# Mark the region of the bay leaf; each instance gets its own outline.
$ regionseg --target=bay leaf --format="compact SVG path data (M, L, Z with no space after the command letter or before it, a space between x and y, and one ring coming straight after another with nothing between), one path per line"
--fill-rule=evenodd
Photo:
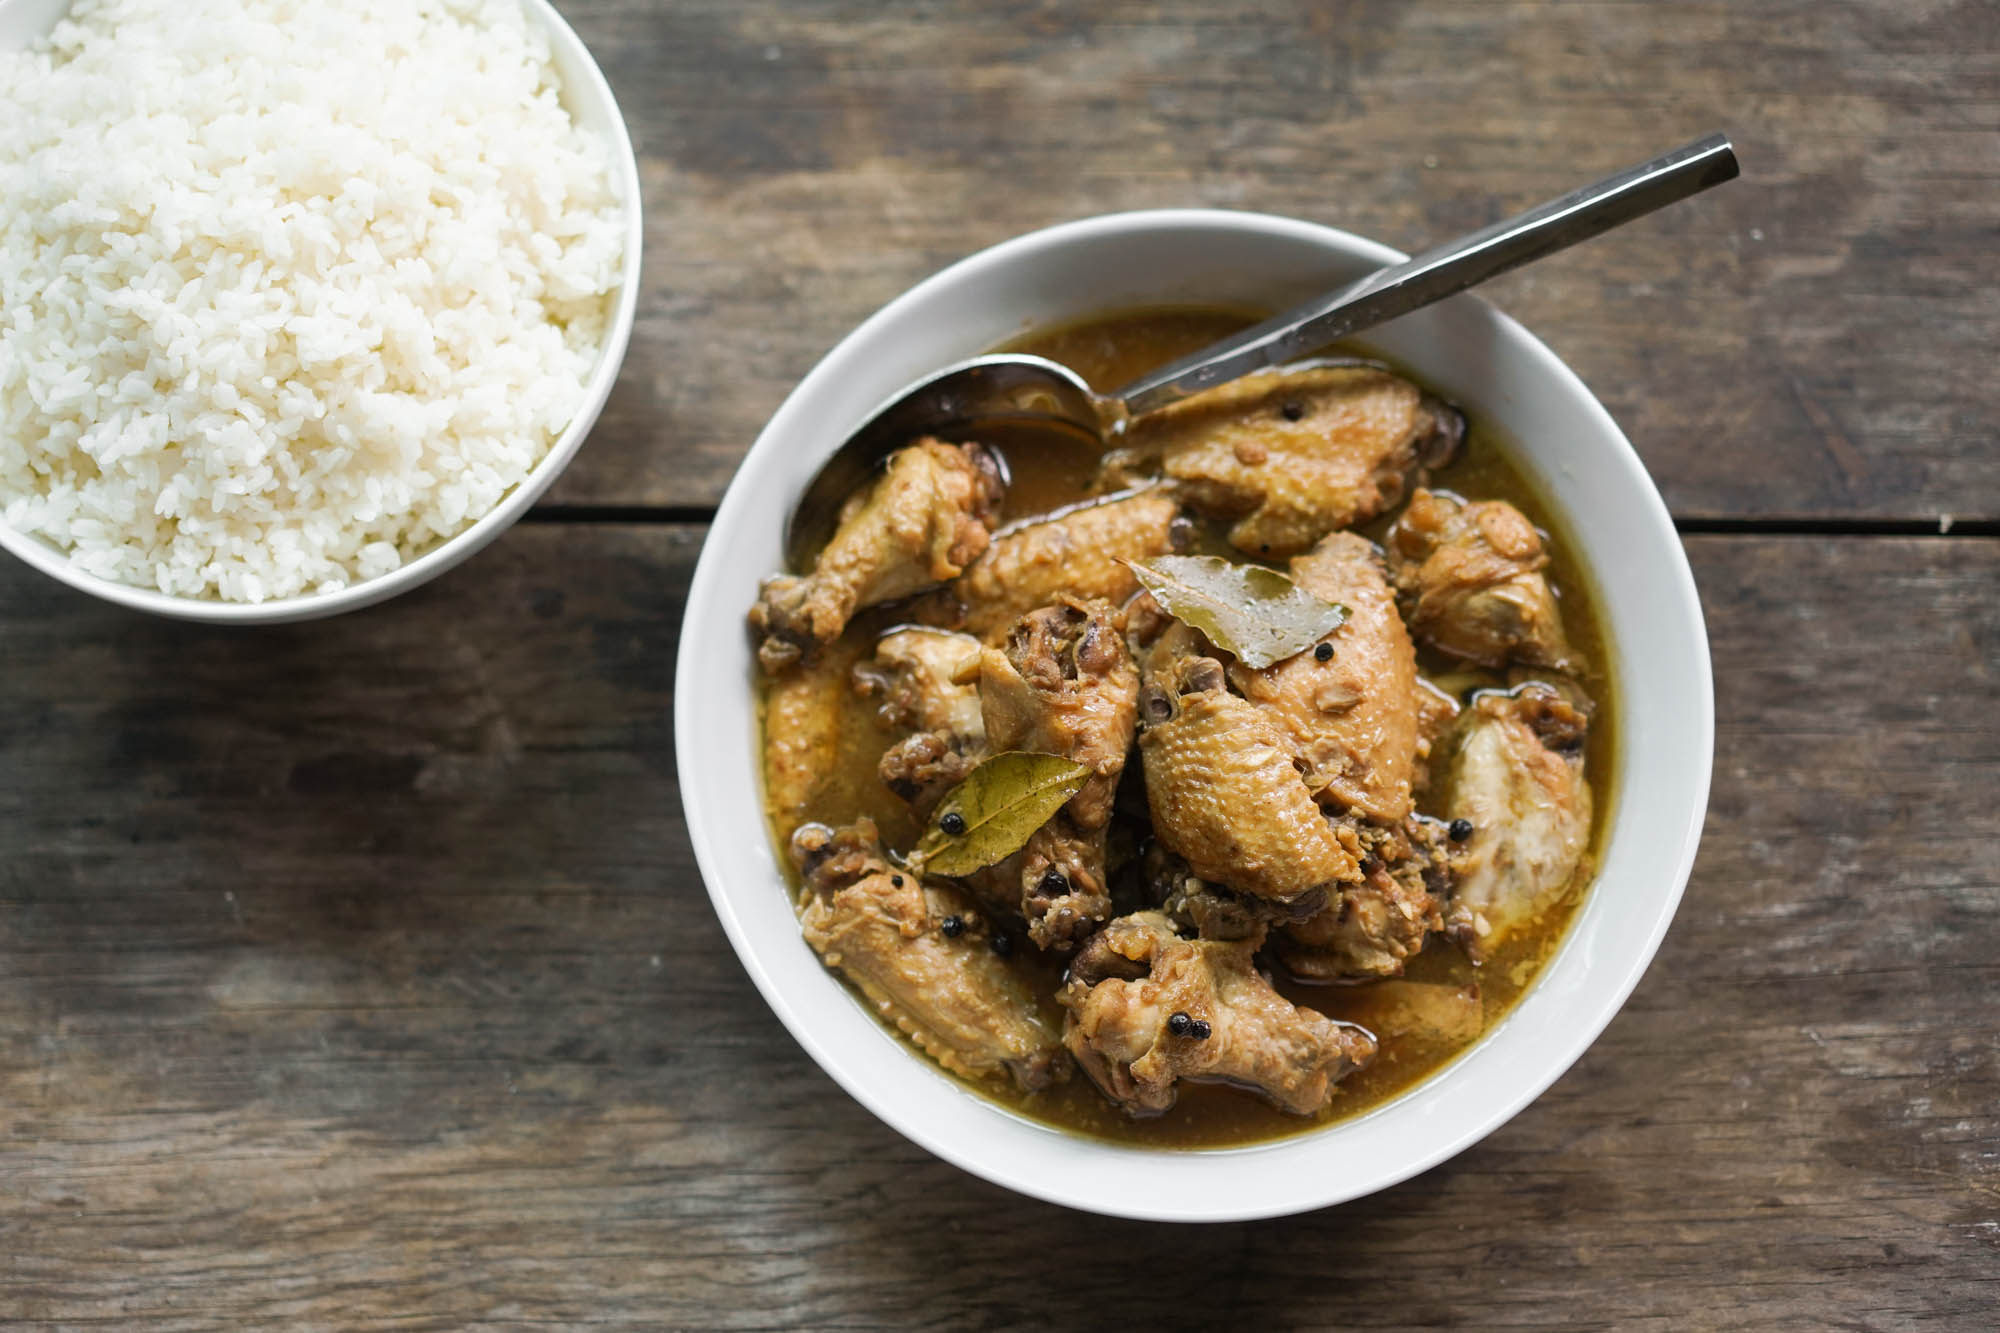
M917 872L953 876L966 875L1004 859L1018 849L1083 786L1091 772L1087 766L1056 755L1011 751L987 758L945 796L930 817L929 826L908 860ZM954 814L964 825L954 834L944 828Z
M1167 612L1198 631L1251 668L1262 669L1306 649L1346 621L1347 609L1311 594L1278 570L1250 563L1236 563L1214 556L1164 556L1145 563L1125 562L1144 587Z

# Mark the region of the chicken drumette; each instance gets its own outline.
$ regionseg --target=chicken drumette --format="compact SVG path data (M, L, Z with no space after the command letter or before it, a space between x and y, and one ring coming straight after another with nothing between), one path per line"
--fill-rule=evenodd
M1422 950L1431 934L1443 928L1443 903L1452 883L1451 860L1441 823L1413 815L1394 826L1355 824L1355 834L1366 850L1361 882L1338 886L1321 909L1298 922L1284 924L1273 940L1273 951L1295 976L1318 981L1349 980L1400 975L1407 960Z
M1561 670L1568 667L1572 657L1557 604L1544 571L1548 561L1539 532L1520 511L1506 501L1465 502L1453 496L1419 488L1388 534L1387 545L1397 583L1409 609L1411 631L1447 653L1493 669L1512 661Z
M1002 473L996 458L978 444L951 445L927 437L891 455L881 476L845 504L834 536L820 553L809 576L780 575L766 580L749 619L759 639L759 660L765 672L778 673L835 640L858 609L900 598L955 578L987 548L1002 492Z
M1453 767L1450 814L1471 824L1447 925L1476 958L1543 913L1569 886L1588 849L1593 799L1584 778L1587 718L1580 708L1551 684L1533 681L1510 692L1479 695L1469 711Z
M1368 1033L1287 1002L1254 967L1255 938L1229 942L1181 938L1165 914L1140 912L1118 918L1090 939L1073 964L1059 998L1068 1011L1063 1040L1077 1062L1106 1095L1134 1116L1159 1114L1174 1105L1179 1080L1222 1081L1256 1090L1285 1112L1309 1116L1326 1106L1338 1081L1373 1057L1376 1042Z
M987 648L978 656L978 689L987 747L995 753L1018 750L1062 756L1085 765L1090 773L1082 788L1028 841L1019 858L1020 908L1034 942L1043 947L1067 947L1106 919L1111 907L1105 872L1106 835L1116 790L1134 734L1138 676L1109 603L1065 597L1014 622L1002 648Z
M805 882L800 917L804 938L829 966L845 974L874 1008L947 1069L975 1078L1007 1069L1023 1089L1040 1088L1066 1073L1066 1059L1056 1034L1041 1018L1034 994L991 948L989 927L973 903L957 890L893 869L882 855L872 823L865 821L837 831L816 823L803 826L792 837L791 850Z
M977 684L959 677L975 668L981 645L969 636L924 627L894 631L878 640L873 659L854 668L854 682L863 694L879 698L878 715L883 725L904 735L882 755L878 770L883 781L923 819L943 796L969 773L986 754L985 729Z

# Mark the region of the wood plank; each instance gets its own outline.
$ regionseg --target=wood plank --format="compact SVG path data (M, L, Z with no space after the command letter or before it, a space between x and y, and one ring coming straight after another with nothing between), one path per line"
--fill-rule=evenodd
M565 1L564 9L604 63L640 146L649 219L646 293L626 371L597 434L551 497L565 503L704 505L716 500L741 454L790 387L848 329L917 279L989 243L1060 220L1130 208L1203 205L1263 210L1326 221L1406 248L1438 241L1713 128L1737 137L1746 179L1495 284L1490 293L1573 365L1621 419L1680 516L2000 517L2000 474L1984 463L2000 430L1988 373L2000 312L1989 296L2000 166L2000 22L1992 6L1817 0L1771 3L1435 3L1137 0L1061 8L1031 0L937 0L910 12L852 0Z
M1369 1200L1283 1222L1186 1229L1105 1221L1017 1199L927 1157L859 1109L811 1064L767 1012L726 946L693 870L680 817L668 717L678 616L700 529L528 524L472 564L393 604L324 623L235 633L133 618L74 595L10 562L0 567L0 640L12 670L0 703L0 1071L0 1319L118 1327L817 1326L984 1328L1072 1322L1260 1326L1977 1327L2000 1297L2000 1038L1992 1001L2000 904L1999 541L1704 538L1690 541L1714 637L1721 719L1713 810L1697 874L1662 954L1622 1015L1569 1076L1509 1125L1447 1165Z

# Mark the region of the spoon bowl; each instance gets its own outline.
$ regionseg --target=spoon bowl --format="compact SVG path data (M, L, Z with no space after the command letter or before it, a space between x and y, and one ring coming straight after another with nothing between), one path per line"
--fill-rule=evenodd
M889 453L926 434L959 441L1000 431L1044 430L1096 449L1127 420L1267 367L1285 365L1345 337L1404 315L1732 178L1740 171L1730 141L1719 134L1706 137L1355 281L1172 363L1108 395L1098 395L1073 371L1049 359L1023 355L989 355L962 361L925 376L880 404L832 455L803 491L786 529L786 560L795 574L809 572L816 554L833 533L843 506Z
M1012 434L1025 429L1071 438L1079 445L1101 446L1107 426L1103 416L1107 402L1071 369L1046 358L1023 355L988 355L957 362L920 379L882 404L817 473L794 509L786 532L786 560L794 572L809 573L816 554L831 536L847 498L859 491L891 452L926 434L957 442Z

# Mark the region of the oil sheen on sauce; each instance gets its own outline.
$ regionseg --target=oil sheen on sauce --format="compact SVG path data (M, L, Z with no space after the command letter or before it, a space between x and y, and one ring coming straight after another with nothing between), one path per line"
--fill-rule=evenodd
M1461 456L1429 482L1474 499L1506 499L1549 535L1550 572L1571 644L1588 666L1579 679L1595 701L1585 769L1595 802L1592 850L1562 901L1478 967L1440 936L1407 965L1403 982L1477 991L1476 1022L1451 1031L1398 1030L1397 1010L1383 984L1304 985L1276 973L1275 985L1289 1000L1375 1031L1381 1048L1371 1064L1344 1080L1329 1106L1316 1117L1289 1116L1241 1089L1183 1083L1175 1107L1153 1120L1132 1120L1108 1102L1080 1072L1053 1088L1027 1095L999 1077L965 1086L1021 1115L1076 1133L1138 1146L1200 1149L1236 1146L1305 1132L1374 1109L1442 1069L1507 1014L1563 939L1590 878L1612 812L1618 715L1590 584L1572 560L1561 522L1511 462L1504 444L1475 415ZM1099 390L1111 389L1254 322L1260 312L1214 308L1163 308L1123 312L1025 336L999 349L1044 355L1074 368ZM813 817L835 825L865 814L876 821L888 846L909 846L918 830L902 803L882 786L875 770L882 752L896 738L881 728L873 704L850 691L843 698L838 756L814 796ZM1085 497L1097 460L1072 444L1015 439L1002 443L1011 478L1003 521L1039 514ZM1044 1017L1059 1031L1063 1013L1052 997L1063 975L1064 960L1023 949L1014 962L1043 997ZM858 617L827 659L843 675L896 616L890 608ZM1462 697L1474 689L1506 683L1419 647L1420 670ZM1429 812L1448 795L1436 785L1420 807ZM791 830L774 818L771 831L781 850ZM1387 516L1360 530L1377 539L1391 519ZM1338 350L1380 358L1362 343Z

